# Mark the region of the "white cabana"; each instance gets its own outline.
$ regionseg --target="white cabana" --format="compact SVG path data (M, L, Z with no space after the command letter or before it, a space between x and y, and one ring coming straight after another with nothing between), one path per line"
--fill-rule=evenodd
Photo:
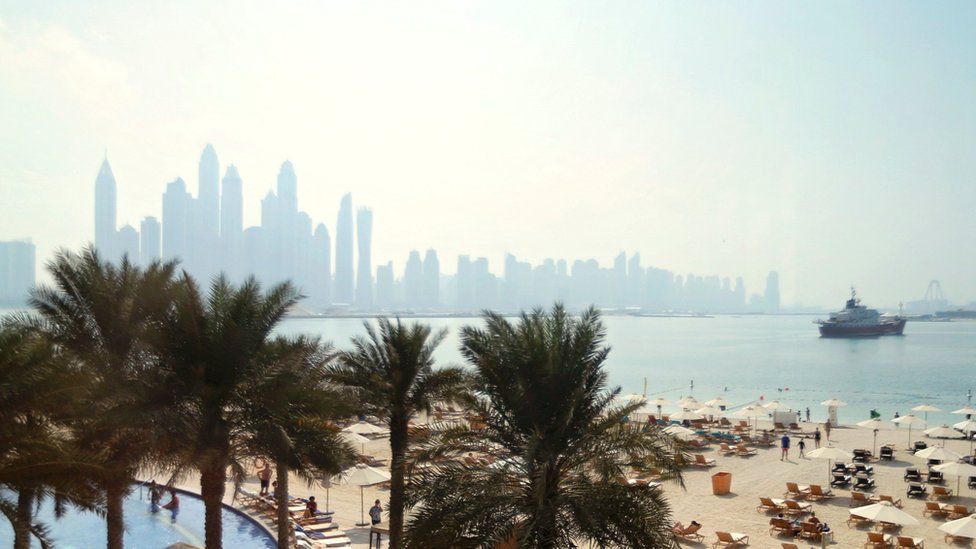
M837 412L838 408L849 405L845 402L836 398L832 398L821 402L821 405L827 407L828 419L833 426L838 426L839 422Z
M364 507L364 487L382 483L390 480L391 476L389 472L368 466L364 464L357 464L332 479L335 484L342 484L354 486L359 486L361 490L361 522L356 526L366 526Z

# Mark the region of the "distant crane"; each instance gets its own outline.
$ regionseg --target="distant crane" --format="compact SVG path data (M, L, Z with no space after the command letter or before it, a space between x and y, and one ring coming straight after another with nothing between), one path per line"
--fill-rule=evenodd
M926 291L923 300L927 302L940 302L944 303L946 301L941 286L940 281L932 279L929 283Z

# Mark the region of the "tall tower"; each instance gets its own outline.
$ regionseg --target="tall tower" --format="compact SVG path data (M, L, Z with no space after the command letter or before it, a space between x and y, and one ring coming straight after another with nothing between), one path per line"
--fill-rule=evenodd
M777 312L780 308L779 273L775 271L771 271L767 276L764 297L766 312Z
M439 280L440 276L439 263L436 251L432 249L428 249L425 254L423 265L423 290L424 304L428 307L435 307L439 305Z
M331 289L332 285L331 274L331 238L329 232L324 224L320 223L315 229L314 238L314 263L315 267L314 280L315 287L310 293L319 306L325 307L331 303Z
M200 157L198 174L199 226L202 234L194 236L206 239L208 243L216 244L219 233L220 207L220 196L219 185L220 179L218 158L214 148L211 144L207 144Z
M186 186L182 177L168 183L163 197L162 230L162 248L163 258L167 260L179 259L184 261L187 251L187 234L189 213L192 203L192 198L186 190Z
M235 278L242 274L243 238L243 198L242 191L243 183L238 171L234 165L229 165L222 180L220 212L220 232L221 268Z
M373 302L373 285L371 261L371 237L373 218L371 210L367 208L360 208L357 212L356 222L357 226L358 261L357 271L356 302L357 306L362 309L369 309Z
M145 266L161 258L161 225L155 217L149 216L144 218L140 224L140 262Z
M113 260L117 259L118 253L116 238L117 209L117 187L113 172L106 157L100 167L95 183L95 234L94 243L96 248L104 258Z
M403 280L405 297L404 301L407 307L414 307L423 304L424 300L423 291L423 265L418 251L414 250L409 253L405 267Z
M288 159L281 164L277 180L277 194L281 202L282 208L284 212L294 215L297 211L297 177L292 164Z
M127 257L128 261L133 264L138 264L140 260L140 248L139 233L132 226L127 224L120 229L116 234L119 255Z
M301 237L299 227L299 219L297 207L297 178L292 163L286 160L281 165L277 179L278 220L279 230L276 244L281 280L289 279L298 281L299 265L298 251ZM310 237L312 229L308 230Z
M336 226L335 257L335 278L334 287L335 301L341 303L352 304L354 296L353 263L353 219L351 194L347 194L342 197L338 214Z

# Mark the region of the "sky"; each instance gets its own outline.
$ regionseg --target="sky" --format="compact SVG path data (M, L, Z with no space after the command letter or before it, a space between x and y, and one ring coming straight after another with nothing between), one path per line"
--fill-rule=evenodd
M352 192L355 206L370 206L374 213L373 265L392 259L399 274L410 250L437 249L444 272L453 272L457 254L488 257L499 275L506 251L535 264L545 258L596 258L607 267L618 252L641 252L643 264L685 273L744 277L748 292L760 292L767 271L780 271L784 303L840 307L853 283L867 304L885 306L921 298L930 279L939 279L950 301L976 300L976 39L976 2L543 2L214 2L0 1L0 239L32 237L41 263L57 247L77 248L92 239L94 179L106 150L118 182L119 224L159 214L165 183L181 175L196 193L197 163L204 144L213 143L222 165L236 164L245 183L245 224L259 223L259 199L273 187L281 161L291 159L298 175L300 207L333 230L341 194Z

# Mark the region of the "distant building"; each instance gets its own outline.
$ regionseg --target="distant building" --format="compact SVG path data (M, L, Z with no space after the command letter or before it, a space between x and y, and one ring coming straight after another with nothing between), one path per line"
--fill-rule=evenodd
M23 240L0 241L0 304L7 305L23 305L28 299L30 290L35 286L36 271L36 246L28 239Z
M352 304L354 300L353 245L354 238L353 233L353 215L351 194L347 194L342 197L336 223L335 250L335 275L333 288L334 300L339 303Z
M161 225L155 217L149 216L144 218L140 224L140 261L142 265L147 265L161 258Z
M215 253L219 245L220 211L220 170L218 158L215 149L211 144L207 144L201 155L198 166L198 197L195 202L195 209L192 213L193 218L190 224L193 228L192 236L187 243L194 250L191 254L205 278L209 278L218 272L221 256Z
M358 308L367 310L373 306L373 288L371 258L371 241L373 217L371 210L367 208L360 208L357 212L356 218L357 230L358 258L356 293L356 304Z
M139 234L133 226L127 224L120 229L117 234L117 244L120 257L127 257L132 264L140 264L140 247Z
M187 191L185 183L182 178L178 178L169 183L163 196L162 219L163 228L162 233L162 250L163 258L167 260L185 260L187 252L187 238L189 211L191 207L191 197Z
M396 304L395 291L395 285L393 265L392 260L385 265L377 266L375 303L380 308L389 310L394 308Z
M456 308L463 311L467 311L475 309L475 291L472 264L468 255L459 255L457 261L456 284L456 289L457 295L455 303Z
M241 277L243 268L243 182L234 164L228 166L221 183L220 212L220 244L223 269L235 279Z
M314 235L314 250L313 254L314 268L314 285L310 292L313 303L323 307L328 306L331 302L331 290L332 286L331 273L331 238L328 230L324 224L320 223L316 227Z
M766 312L778 312L780 309L779 273L775 271L771 271L767 276L764 297L764 308Z
M95 183L94 228L94 245L103 258L113 260L120 256L116 240L117 214L117 184L106 156L101 165Z
M440 285L440 266L436 251L432 249L428 249L425 254L422 268L423 270L423 293L422 304L426 307L436 307L440 305L440 297L439 293Z
M408 259L405 265L403 280L404 290L404 303L408 308L417 307L423 305L425 301L424 293L423 274L423 265L418 251L414 250L409 253Z

